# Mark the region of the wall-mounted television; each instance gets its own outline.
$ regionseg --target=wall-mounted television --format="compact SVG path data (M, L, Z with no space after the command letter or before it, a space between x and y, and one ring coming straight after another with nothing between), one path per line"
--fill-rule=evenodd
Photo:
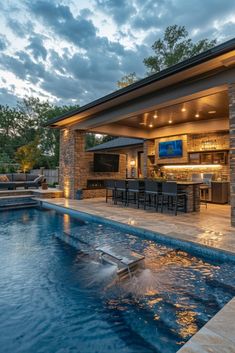
M117 154L109 154L99 153L95 153L94 156L94 172L118 172L119 170L119 155Z
M177 158L182 157L183 153L182 142L182 140L175 140L171 141L159 142L159 158Z

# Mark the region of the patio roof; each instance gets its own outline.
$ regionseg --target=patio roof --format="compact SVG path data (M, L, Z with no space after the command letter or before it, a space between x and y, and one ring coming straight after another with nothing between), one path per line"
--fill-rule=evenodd
M130 138L120 137L98 145L88 149L87 151L97 151L113 149L117 149L119 148L132 146L141 145L143 144L144 140L142 139Z
M235 64L235 38L173 66L158 73L145 78L131 85L107 95L80 108L50 120L47 125L52 127L61 128L78 124L77 128L91 131L98 126L104 125L106 123L112 123L122 119L132 117L137 114L145 114L147 105L150 109L160 109L166 107L165 102L167 101L175 105L181 101L177 99L177 85L181 85L181 90L178 94L178 99L182 92L189 94L187 100L192 100L203 97L195 94L195 81L204 78L207 83L205 87L201 85L198 89L202 89L206 88L203 94L208 97L226 90L226 86L221 84L222 81L220 77L221 73L229 70ZM140 136L133 134L131 130L126 136L147 137L142 134ZM218 77L218 81L212 83L212 79L216 74ZM223 97L218 96L218 104L219 100L224 101ZM170 94L172 89L174 89L174 96ZM142 104L142 100L146 100L146 104ZM226 77L226 83L231 75ZM187 84L187 90L182 85ZM164 120L162 126L167 125ZM131 109L135 103L135 109ZM165 94L164 99L161 97ZM227 115L225 111L224 115Z

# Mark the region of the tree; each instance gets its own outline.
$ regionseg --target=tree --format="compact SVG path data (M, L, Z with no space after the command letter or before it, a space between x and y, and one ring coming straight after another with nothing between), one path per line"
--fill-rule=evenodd
M28 144L18 148L16 152L15 157L16 161L20 164L21 169L24 173L28 171L34 167L34 166L41 154L41 150L39 148L39 140L37 137L35 140Z
M116 138L118 136L104 135L103 135L100 143L104 143L112 140Z
M191 38L190 38L185 26L181 26L173 25L166 28L162 39L155 41L151 48L155 51L155 55L145 58L143 62L148 69L149 70L148 74L153 74L178 63L184 60L194 56L206 50L210 49L215 46L216 40L211 41L207 39L202 39L195 43L194 44Z
M133 72L131 73L126 75L122 77L120 81L117 82L117 87L120 88L120 89L130 85L131 84L137 81L138 81L138 79L135 72Z
M59 160L59 130L46 128L44 126L47 121L55 117L63 114L67 112L78 108L78 105L72 106L57 106L52 104L47 101L42 101L38 98L30 97L25 97L23 100L19 101L15 108L11 108L7 106L0 105L0 153L6 153L10 159L14 159L17 148L30 144L35 138L39 138L40 144L41 154L38 160L38 165L52 168L58 166Z
M17 128L17 121L21 118L19 113L16 108L11 108L8 106L0 105L0 154L3 153L8 155L9 159L13 158L16 148L20 146L21 145L21 141L20 135Z
M85 145L86 144L85 148L88 149L93 147L101 143L102 140L101 139L100 135L99 135L92 133L87 133L86 136L86 141Z

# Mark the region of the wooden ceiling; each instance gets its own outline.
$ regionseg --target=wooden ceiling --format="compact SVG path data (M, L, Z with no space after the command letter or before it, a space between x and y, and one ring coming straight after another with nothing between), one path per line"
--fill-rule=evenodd
M145 113L127 118L119 121L114 124L119 125L149 130L160 127L182 123L219 118L223 118L228 117L229 112L228 109L228 96L227 91L221 92L185 102L153 111L149 111Z

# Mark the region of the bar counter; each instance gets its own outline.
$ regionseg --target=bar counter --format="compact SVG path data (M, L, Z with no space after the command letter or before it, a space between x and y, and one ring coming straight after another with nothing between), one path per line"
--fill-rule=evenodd
M181 191L185 193L187 198L186 211L187 213L194 212L199 212L200 210L200 186L202 182L185 181L181 181L177 180L179 181L173 181L171 182L176 182L178 186L179 192L181 192ZM137 179L139 178L134 179L134 178L127 179L127 183L129 179L130 180L138 180L143 183L143 188L144 186L144 179Z
M187 212L199 212L200 210L200 186L202 183L202 182L182 181L177 181L177 185L179 186L179 191L180 191L184 192L187 196L187 208L186 206Z

